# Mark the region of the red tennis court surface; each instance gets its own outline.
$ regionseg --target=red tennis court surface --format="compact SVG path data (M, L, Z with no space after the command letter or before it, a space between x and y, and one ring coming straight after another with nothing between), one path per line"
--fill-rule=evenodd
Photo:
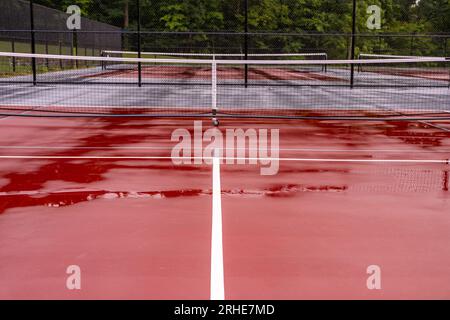
M264 121L223 121L220 129L243 128L280 129L280 170L276 176L260 176L260 166L252 165L174 165L170 158L173 143L170 139L173 131L180 128L192 129L195 120L115 119L38 119L8 117L0 121L0 299L208 299L223 285L226 299L377 299L450 298L450 216L449 177L450 141L449 124L441 123L436 127L414 122ZM81 291L66 289L67 268L72 265L81 267ZM381 267L381 290L368 290L367 285L367 268L372 265ZM222 220L212 228L213 217L217 218L217 203L213 212L213 199L217 200L216 186L219 182ZM210 240L218 229L223 232L223 246ZM222 252L224 261L216 260L210 258ZM223 266L224 281L219 277ZM205 130L211 124L204 121Z
M285 68L260 68L254 67L249 70L248 80L307 80L348 82L345 79L341 79L337 77L321 74L321 71L303 71ZM181 80L185 79L206 80L210 80L212 76L212 72L210 67L192 67L170 66L144 66L141 76L145 79L176 79ZM94 75L85 76L88 78L130 78L137 79L139 75L138 69L130 69L128 70L117 70L104 72ZM244 80L245 74L243 68L237 67L217 68L217 74L220 80ZM405 74L407 77L410 74ZM403 76L404 74L399 74Z

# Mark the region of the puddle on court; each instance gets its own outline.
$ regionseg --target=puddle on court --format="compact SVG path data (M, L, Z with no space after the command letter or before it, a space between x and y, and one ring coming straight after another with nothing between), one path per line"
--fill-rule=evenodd
M147 192L121 191L66 191L50 193L36 191L34 192L0 192L0 199L2 199L0 206L0 214L9 209L23 207L42 206L56 208L71 206L81 203L99 200L111 201L123 199L164 199L183 198L207 196L212 196L212 190L188 189L182 190L155 191ZM241 189L225 190L221 191L223 196L242 197L267 197L278 198L293 197L301 193L310 192L343 192L349 189L345 186L313 186L291 185L279 185L260 190L245 190Z
M2 200L0 204L0 214L11 208L42 206L57 208L62 207L75 205L80 203L98 200L136 199L148 198L149 199L167 199L185 197L195 197L199 196L210 195L211 191L191 190L179 190L152 192L123 192L101 191L73 191L49 193L31 192L15 193L0 193L0 197Z

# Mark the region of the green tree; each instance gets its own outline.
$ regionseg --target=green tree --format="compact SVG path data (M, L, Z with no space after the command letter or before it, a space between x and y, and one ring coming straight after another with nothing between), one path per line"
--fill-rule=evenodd
M450 0L421 0L419 3L418 9L420 17L428 26L428 31L433 32L450 32Z
M161 7L161 11L164 13L161 19L164 23L168 31L209 31L222 30L224 17L222 12L220 10L220 1L216 0L186 0L182 1L168 1Z

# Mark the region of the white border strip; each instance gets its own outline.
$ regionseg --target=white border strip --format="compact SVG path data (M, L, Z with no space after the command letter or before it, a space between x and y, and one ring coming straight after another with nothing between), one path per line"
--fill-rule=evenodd
M213 183L212 216L212 227L211 250L211 276L210 299L216 301L225 300L224 272L223 253L223 240L222 217L221 188L220 165L220 157L217 156L217 149L216 154L213 160Z
M449 62L450 60L446 58L396 59L362 60L213 60L207 59L203 60L197 59L156 59L134 58L121 58L86 56L51 55L43 54L13 53L9 52L0 52L0 57L32 58L41 59L47 59L85 61L115 62L136 63L147 63L188 64L201 65L217 63L219 65L353 65L362 65L400 63L412 63L435 62Z

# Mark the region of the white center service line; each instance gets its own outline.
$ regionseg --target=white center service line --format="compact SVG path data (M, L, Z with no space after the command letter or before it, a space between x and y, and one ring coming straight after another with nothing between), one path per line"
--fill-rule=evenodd
M210 299L216 301L225 300L224 275L223 252L223 240L222 217L221 188L220 165L220 158L217 153L217 149L215 156L213 159L213 189L212 228L211 255L211 276Z

